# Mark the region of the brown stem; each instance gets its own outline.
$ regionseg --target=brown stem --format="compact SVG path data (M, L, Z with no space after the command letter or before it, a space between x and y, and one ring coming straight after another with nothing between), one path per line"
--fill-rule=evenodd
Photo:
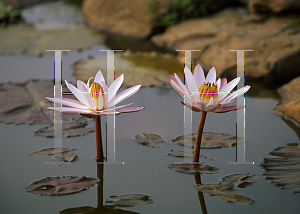
M99 209L103 209L104 205L103 207L103 189L104 179L103 181L104 175L103 177L104 172L104 168L103 159L97 159L97 176L99 180L98 184L97 193L98 204L97 207Z
M203 192L199 191L198 192L198 196L200 203L202 211L203 214L207 214L207 210L204 197ZM198 171L195 175L195 180L196 184L202 184L201 181L201 177L199 172Z
M96 146L97 154L96 159L102 159L103 161L104 157L103 152L102 140L101 129L101 125L100 116L95 118L95 124L96 140Z
M200 150L202 137L203 131L204 126L207 112L202 111L201 114L201 118L199 124L197 135L195 143L193 157L193 161L194 163L198 163L199 162Z

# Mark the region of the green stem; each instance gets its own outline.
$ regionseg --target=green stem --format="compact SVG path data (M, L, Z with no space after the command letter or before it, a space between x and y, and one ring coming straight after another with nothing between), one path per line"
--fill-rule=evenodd
M197 135L194 148L193 158L193 162L195 163L199 163L200 150L202 137L205 121L207 112L202 111L201 114L201 118L199 124Z
M103 161L104 157L103 152L102 140L101 129L101 125L100 116L95 118L95 124L96 140L96 148L97 154L96 159L102 159Z

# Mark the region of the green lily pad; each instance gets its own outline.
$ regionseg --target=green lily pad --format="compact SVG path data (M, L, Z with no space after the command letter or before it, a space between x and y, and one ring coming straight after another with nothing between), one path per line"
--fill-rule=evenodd
M193 157L193 153L189 152L187 152L176 150L172 150L170 151L174 153L168 153L167 156L182 157L188 157L192 158ZM210 158L203 156L200 155L200 158L211 160L216 160L212 158Z
M0 85L0 122L11 124L49 124L53 123L53 111L47 110L47 107L53 106L53 103L46 99L46 97L53 97L54 92L53 89L53 80L32 80L32 79L24 83L5 83ZM81 117L77 114L62 114L62 119L69 121L75 118ZM65 92L69 92L69 91L63 82L62 91ZM74 95L63 96L70 98L76 99Z
M183 63L179 62L173 57L162 55L147 55L137 54L115 53L115 74L116 78L122 74L126 75L125 76L122 86L128 87L141 84L143 86L159 86L167 84L171 84L170 83L169 75L176 73L182 78L183 76ZM74 71L73 75L77 78L81 80L86 81L91 77L95 76L95 75L100 68L104 76L106 76L106 55L104 56L90 57L89 59L83 60L78 61L73 65Z
M40 151L29 154L30 155L54 155L58 154L62 152L65 153L63 152L67 152L75 150L76 149L71 149L68 147L65 147L61 148L50 148L44 149Z
M156 148L160 148L163 141L161 137L159 135L153 134L149 134L143 133L143 135L137 134L135 137L137 141L142 143L144 146Z
M150 197L146 195L140 194L126 194L128 195L114 196L109 197L112 199L119 199L116 201L108 201L105 203L113 204L122 207L131 207L137 205L141 205L150 204L154 203L152 199L150 199Z
M95 129L93 128L87 128L88 122L92 120L85 117L82 117L74 121L65 123L62 124L62 137L71 137L84 135L95 131ZM40 129L34 133L34 135L44 137L48 137L53 138L54 136L54 124L51 124L50 126L43 128Z
M236 136L229 135L221 133L204 132L202 136L201 148L205 148L209 149L214 148L228 148L232 146L236 145ZM194 134L184 136L180 136L178 137L174 140L172 140L173 142L178 143L182 145L190 147L194 147L195 142L197 134L198 133L192 133ZM183 140L186 139L186 142Z
M54 158L55 161L58 166L60 166L68 162L72 162L77 156L77 155L73 150L71 151L62 153L62 154L55 155Z
M198 172L202 174L216 174L220 172L219 170L208 165L197 164L183 163L182 164L178 164L172 165L168 167L169 169L190 174L194 174Z
M40 180L33 183L27 188L28 192L28 193L44 195L61 195L74 193L79 192L83 190L85 190L95 185L98 181L94 179L85 177L86 176L78 177L67 176L65 177L48 177Z
M264 175L274 183L282 188L289 189L296 193L300 193L300 144L290 144L287 146L275 148L270 154L276 157L272 158L264 158L264 162L262 165L265 171Z
M254 181L256 177L255 175L245 174L234 174L222 178L222 182L218 184L197 184L194 188L204 193L209 194L212 196L218 197L224 200L230 201L231 202L245 204L249 204L255 201L234 191L234 189L243 185L245 185L245 183L250 183Z

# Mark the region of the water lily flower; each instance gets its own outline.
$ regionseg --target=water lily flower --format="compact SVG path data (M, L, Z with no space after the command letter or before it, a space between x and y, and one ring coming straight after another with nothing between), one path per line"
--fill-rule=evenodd
M185 103L181 102L184 105L192 110L197 112L201 112L201 117L197 134L195 145L194 147L193 162L199 162L200 149L203 130L207 112L222 113L240 109L244 107L244 105L236 105L228 106L235 101L236 98L242 95L247 92L250 88L250 86L246 86L237 90L237 91L230 93L233 88L239 83L240 77L235 78L230 82L228 84L226 78L218 79L216 82L216 71L214 67L210 69L206 77L206 79L202 68L198 63L194 70L194 75L192 75L191 71L185 66L186 87L175 73L174 76L170 75L170 82L173 88L177 91L179 95L185 99Z
M124 78L123 74L114 81L108 89L104 78L100 70L95 77L94 82L90 85L90 81L92 77L88 80L87 84L79 80L77 82L77 88L71 84L65 81L68 88L74 95L78 100L71 99L67 98L51 98L45 97L49 100L56 103L68 106L70 107L47 107L48 110L60 111L64 113L78 113L83 116L93 118L95 118L96 146L97 154L96 159L103 161L104 157L103 154L102 139L101 130L100 115L119 115L123 113L127 113L139 111L146 107L130 107L133 103L128 104L115 107L118 104L131 96L137 92L142 85L137 85L123 91L117 95L117 92L123 82Z
M65 81L68 88L74 95L78 100L75 100L67 98L46 98L49 100L56 103L68 106L70 107L50 107L46 109L60 111L64 113L78 113L82 115L87 116L96 117L102 115L107 115L112 114L119 115L123 113L133 112L142 110L145 107L130 107L133 103L116 107L114 106L128 98L137 92L142 85L137 85L130 88L116 95L124 79L124 75L123 74L114 81L108 89L106 85L105 80L100 70L96 75L94 82L90 85L91 77L86 84L78 79L77 84L77 88L71 84Z
M230 111L239 109L244 107L244 105L239 105L227 106L232 103L233 103L236 98L242 95L247 92L250 88L250 86L246 86L237 90L236 92L230 93L233 88L239 83L241 77L237 77L227 84L226 78L216 80L216 71L214 67L210 70L208 74L205 79L204 73L202 67L198 64L194 70L194 76L191 72L186 66L185 69L185 73L187 86L183 85L183 84L177 75L174 76L170 75L170 81L173 88L185 99L186 103L181 102L186 106L194 111L199 112L209 112L222 113Z

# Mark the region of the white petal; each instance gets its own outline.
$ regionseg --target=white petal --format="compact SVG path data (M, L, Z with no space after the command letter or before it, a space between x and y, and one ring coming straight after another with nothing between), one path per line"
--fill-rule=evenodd
M105 82L105 80L102 74L101 70L99 70L95 77L94 83L95 82L100 84L100 82Z
M194 83L194 78L191 72L188 67L185 67L184 70L185 78L187 87L191 95L192 92L192 88Z
M79 89L78 89L71 84L69 83L65 80L66 84L69 89L74 95L82 104L87 105L87 104L84 98L82 91Z
M217 91L219 92L220 87L221 83L221 79L219 78L216 83L217 85Z
M214 67L209 70L211 71L209 71L205 81L206 82L214 83L213 82L215 83L216 81L216 71Z
M184 98L186 103L187 102L191 104L192 103L191 98L192 98L190 93L186 86L184 86L179 77L175 74L174 75L176 80L179 85L182 89L184 93Z
M83 82L81 80L77 80L77 87L80 91L82 85L84 85L87 89L87 85Z
M96 109L95 104L90 94L84 86L82 86L81 90L83 94L83 96L87 104L87 105L89 108L90 109L95 111Z
M250 86L246 86L242 88L241 88L234 92L230 95L229 95L224 99L220 102L222 103L227 102L229 102L233 100L247 92L250 88Z
M204 72L201 66L199 64L195 67L194 72L194 79L196 83L197 89L205 82L205 79Z
M60 111L64 113L76 113L89 114L93 114L91 110L86 110L74 108L68 107L48 107L47 109L49 110Z
M141 86L142 85L137 85L135 86L134 86L130 88L123 91L114 98L116 99L112 99L107 105L107 108L114 107L112 106L116 105L126 99L134 94L138 91Z
M236 78L231 81L221 89L221 92L225 92L220 94L221 96L218 97L218 102L222 102L223 100L230 92L239 82L240 81L240 77L238 77Z
M108 108L104 111L113 111L118 110L122 108L128 107L132 105L133 105L133 103L129 103L131 104L128 104L120 106Z
M182 98L184 98L184 94L181 88L177 83L178 82L172 79L170 81L171 85L177 92Z
M124 74L123 74L117 78L111 85L108 90L108 103L114 98L116 94L123 82L124 78Z
M79 101L67 98L62 97L64 98L60 99L62 98L51 98L45 97L49 100L53 102L59 103L60 104L69 106L74 108L83 109L87 109L89 108L85 105L84 105L80 102Z

